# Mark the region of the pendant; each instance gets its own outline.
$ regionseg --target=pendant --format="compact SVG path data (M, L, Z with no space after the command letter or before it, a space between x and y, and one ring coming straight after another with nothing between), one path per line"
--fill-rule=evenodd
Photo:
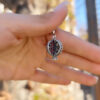
M51 32L53 33L53 37L52 40L50 40L47 44L47 50L50 55L51 55L53 60L57 60L57 56L62 52L62 48L63 48L61 41L57 40L56 39L55 31Z

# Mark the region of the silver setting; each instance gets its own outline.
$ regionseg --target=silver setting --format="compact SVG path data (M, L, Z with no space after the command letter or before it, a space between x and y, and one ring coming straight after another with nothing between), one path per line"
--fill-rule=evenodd
M53 36L52 40L49 41L47 45L47 50L50 55L51 55L53 60L57 60L57 56L62 52L63 47L61 41L57 40L56 39L56 35L54 30L53 33L52 31Z

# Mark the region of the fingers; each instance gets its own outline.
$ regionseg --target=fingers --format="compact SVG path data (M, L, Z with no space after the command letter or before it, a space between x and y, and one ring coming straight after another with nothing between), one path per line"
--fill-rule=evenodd
M69 80L65 80L61 78L55 76L44 71L40 70L36 70L33 76L30 77L30 81L31 80L42 83L56 84L68 85L70 82Z
M46 65L42 67L42 68L48 72L57 76L60 77L64 78L65 80L68 79L68 80L78 82L78 83L90 86L96 84L97 80L97 78L93 76L80 72L69 68L64 66L62 66L56 63L50 61L46 63Z
M93 62L83 58L79 56L78 56L68 53L63 52L63 53L58 56L58 60L54 62L58 62L57 63L69 66L72 66L77 68L83 70L90 72L94 74L100 75L100 64L97 64Z
M62 41L63 45L64 45L64 49L65 51L73 54L76 55L83 57L94 62L99 63L100 63L100 47L85 41L80 39L80 38L77 37L72 35L72 34L69 33L61 30L58 30L57 33L57 38Z
M13 29L10 28L15 35L21 37L34 36L38 36L50 33L51 32L59 26L65 18L67 14L67 2L64 2L57 7L56 8L54 11L43 15L27 15L11 14L6 14L6 17L7 17L5 22L6 22L10 20L11 21L10 24L12 24L7 26L10 27L8 26L12 27L11 26L15 28ZM5 15L3 15L1 16L0 17L2 17L4 18ZM11 20L14 19L13 21Z

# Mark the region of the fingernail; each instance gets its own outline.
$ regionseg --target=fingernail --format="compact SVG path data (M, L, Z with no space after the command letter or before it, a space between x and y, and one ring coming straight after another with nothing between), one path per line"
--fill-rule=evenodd
M88 75L93 77L94 81L93 83L95 84L98 83L99 77L94 75L90 73L87 73Z
M62 3L55 8L54 11L57 11L63 7L66 7L67 9L67 5L70 3L67 1L66 1Z
M98 82L99 78L98 76L94 76L96 80L96 84Z

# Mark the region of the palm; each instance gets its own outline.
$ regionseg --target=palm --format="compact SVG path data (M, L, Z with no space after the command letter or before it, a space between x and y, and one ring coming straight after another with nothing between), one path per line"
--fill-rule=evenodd
M46 43L45 36L41 36L43 37L26 38L21 40L21 41L18 45L12 46L7 49L0 52L0 66L4 65L3 66L5 67L8 72L6 72L7 76L6 78L9 77L7 78L13 77L14 79L19 78L17 79L22 79L29 78L32 74L33 72L34 74L34 69L38 67L43 66L43 63L45 63L46 53L46 45L45 45ZM12 74L7 74L8 73L10 72Z

